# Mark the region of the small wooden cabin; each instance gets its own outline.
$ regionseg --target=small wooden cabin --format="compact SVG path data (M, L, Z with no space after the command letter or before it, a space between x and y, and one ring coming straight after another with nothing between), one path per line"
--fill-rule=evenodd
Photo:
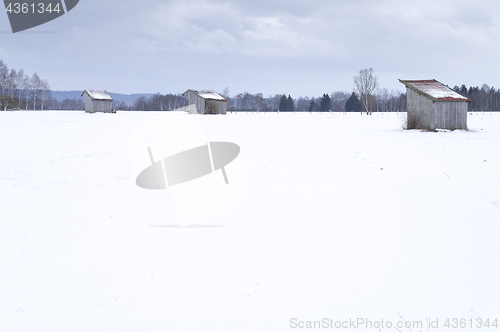
M407 107L408 129L423 129L433 131L437 129L446 129L450 130L461 129L467 129L467 103L471 101L457 93L447 86L434 79L432 80L398 80L406 86L407 96Z
M102 112L107 113L112 113L113 111L112 104L113 100L109 94L104 90L84 90L82 94L85 100L85 112L88 113Z
M212 90L188 90L181 95L187 97L189 105L193 105L196 107L188 107L188 111L193 114L227 114L227 109L228 101L223 97L214 91Z

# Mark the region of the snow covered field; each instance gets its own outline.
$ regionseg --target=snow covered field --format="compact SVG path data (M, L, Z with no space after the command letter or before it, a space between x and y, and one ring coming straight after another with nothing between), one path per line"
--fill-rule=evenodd
M70 331L74 332L147 331L290 331L325 318L340 322L358 318L396 323L402 315L406 321L439 320L439 331L451 330L443 326L447 318L500 318L500 114L469 114L470 131L440 132L403 131L397 114L234 114L200 117L208 141L230 141L242 147L238 160L246 167L247 197L231 210L191 227L181 227L168 192L137 188L129 151L129 135L140 123L157 118L161 113L122 112L117 114L93 114L62 112L0 112L0 331Z

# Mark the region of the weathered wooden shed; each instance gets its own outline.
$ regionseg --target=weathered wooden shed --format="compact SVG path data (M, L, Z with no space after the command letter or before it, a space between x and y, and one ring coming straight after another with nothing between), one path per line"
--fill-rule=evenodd
M188 98L188 105L193 105L196 107L188 107L189 112L193 114L227 114L227 109L228 101L223 97L214 91L212 90L188 90L182 94Z
M472 101L457 93L447 86L438 81L434 80L398 80L406 86L407 96L407 107L408 129L424 129L428 130L445 129L453 130L458 129L467 129L467 102Z
M113 113L112 104L113 100L109 94L104 90L84 90L82 94L85 100L85 112L88 113L102 112L107 113Z

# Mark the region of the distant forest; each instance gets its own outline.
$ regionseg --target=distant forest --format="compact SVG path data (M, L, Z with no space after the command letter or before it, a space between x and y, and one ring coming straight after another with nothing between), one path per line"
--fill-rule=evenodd
M274 112L278 111L287 112L361 112L362 107L358 95L354 92L335 92L318 97L300 97L295 99L291 96L286 94L278 94L274 96L264 97L262 93L252 94L248 92L240 93L232 97L228 95L227 87L221 94L229 101L228 112ZM471 100L468 106L469 111L500 111L500 90L494 88L484 84L481 88L477 87L456 86L452 89ZM119 105L119 110L156 111L173 110L187 105L187 101L183 96L168 94L163 96L159 93L149 98L141 97L132 105ZM371 102L374 112L406 112L406 93L392 91L382 88L375 93Z
M500 89L496 89L487 85L488 84L483 84L481 88L477 87L470 87L468 89L465 85L461 85L461 87L456 86L452 89L461 95L471 100L468 106L469 111L500 111Z
M229 101L228 112L273 112L277 111L288 112L361 112L362 107L358 95L354 92L343 92L339 91L317 97L302 97L294 98L288 94L279 94L272 96L264 97L262 93L253 94L248 92L240 93L232 97L229 96L229 88L219 93ZM23 70L9 69L5 63L0 58L0 109L51 110L81 110L85 109L83 98L59 100L51 97L50 88L48 82L36 74L28 75ZM171 111L186 106L188 102L186 98L178 94L163 94L158 93L147 98L143 96L139 98L131 105L121 102L115 102L113 106L115 110L130 111ZM469 111L500 111L500 90L484 84L480 87L455 86L453 90L472 101L468 105ZM406 112L406 94L394 90L389 92L386 88L378 88L371 98L370 102L373 112Z

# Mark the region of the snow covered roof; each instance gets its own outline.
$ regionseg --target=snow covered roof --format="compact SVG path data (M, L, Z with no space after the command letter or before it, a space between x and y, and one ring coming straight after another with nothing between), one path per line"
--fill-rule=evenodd
M205 99L212 100L227 101L226 99L214 91L212 90L188 90L182 95L186 95L188 91L191 91L195 93L199 96Z
M470 102L471 100L457 93L449 87L434 79L430 80L398 80L407 87L417 92L425 95L429 98L435 101L459 101Z
M113 100L109 94L104 90L84 90L82 94L82 97L86 92L92 100L106 100L113 101Z

